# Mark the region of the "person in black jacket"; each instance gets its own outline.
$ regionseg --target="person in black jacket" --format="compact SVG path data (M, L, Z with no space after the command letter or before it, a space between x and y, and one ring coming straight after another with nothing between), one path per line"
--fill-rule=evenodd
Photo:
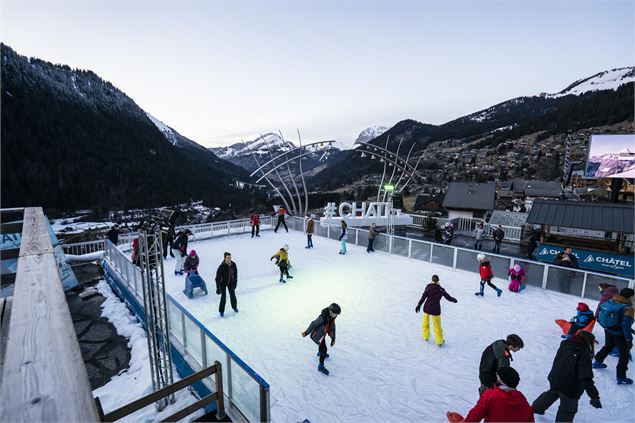
M543 415L546 411L556 400L560 399L560 403L556 417L556 422L572 422L578 409L578 401L585 390L591 399L590 404L597 409L602 407L598 391L594 384L592 366L594 336L590 332L582 331L569 339L562 341L554 359L553 365L548 377L550 389L544 392L533 402L532 407L535 414Z
M118 244L119 235L122 231L119 229L119 225L116 224L111 227L107 233L107 239L110 240L116 247Z
M527 257L532 260L534 260L533 255L534 250L536 249L538 240L539 238L539 234L540 234L538 230L532 228L527 238Z
M483 351L479 367L479 377L481 384L479 390L479 394L483 394L486 389L494 387L496 380L496 373L499 368L504 367L509 367L513 360L511 352L517 352L525 346L522 340L517 334L509 334L505 340L501 339L496 341L491 344Z
M579 267L579 263L577 257L572 253L572 249L570 247L566 247L563 251L556 255L554 259L554 264L561 266L578 269Z
M496 229L493 231L492 236L494 240L494 244L493 253L498 254L500 254L500 249L503 238L504 240L505 234L501 225L498 225Z
M215 279L217 288L216 293L221 296L219 307L219 311L220 317L223 317L226 303L226 291L229 291L231 305L235 313L238 313L237 304L237 299L235 294L235 290L237 286L237 266L232 260L231 254L229 252L225 252L223 261L219 266L217 270Z
M323 309L317 319L311 322L308 327L304 332L300 332L302 337L309 335L312 340L319 346L318 354L319 358L319 364L317 370L326 375L329 375L329 371L325 368L324 363L325 359L329 356L326 345L326 336L328 335L331 339L331 347L335 346L336 330L335 320L341 312L340 305L333 303L328 307Z

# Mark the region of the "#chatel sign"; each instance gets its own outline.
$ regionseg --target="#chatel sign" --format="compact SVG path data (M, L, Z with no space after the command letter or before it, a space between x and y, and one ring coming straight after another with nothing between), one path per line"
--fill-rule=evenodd
M324 209L324 216L319 220L323 223L338 224L343 219L351 226L369 226L373 223L381 226L387 225L391 212L394 225L407 225L412 224L412 217L406 214L402 214L400 209L391 208L391 203L387 202L363 202L359 203L355 202L341 202L338 207L335 203L331 202L326 205Z

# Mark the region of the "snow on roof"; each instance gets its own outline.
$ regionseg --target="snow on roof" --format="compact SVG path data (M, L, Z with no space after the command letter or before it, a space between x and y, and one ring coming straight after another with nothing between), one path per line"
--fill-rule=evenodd
M505 291L500 299L489 288L484 298L473 296L479 285L476 259L471 272L378 252L370 255L361 247L349 245L347 255L338 255L339 242L314 236L315 249L304 249L306 238L302 232L277 233L261 230L261 237L253 239L247 234L190 243L200 257L199 272L208 284L209 295L205 296L197 289L192 300L183 295L184 276L172 276L173 258L165 262L166 290L271 385L271 419L279 422L322 421L362 422L373 421L407 422L416 421L443 421L449 409L465 414L478 400L478 369L481 353L490 343L511 333L518 333L525 342L525 349L515 355L513 365L521 375L520 389L530 402L549 386L547 376L560 341L561 329L553 323L556 318L569 319L580 298L529 286L521 295ZM459 303L442 302L443 327L446 345L439 349L433 339L425 343L421 337L421 314L415 314L414 308L432 274L438 274L443 286ZM580 421L618 422L630 419L635 392L631 387L616 387L613 371L596 372L595 381L603 397L610 401L611 412L582 405L577 416ZM337 319L336 343L326 361L330 377L317 372L317 344L299 334L333 301L341 305L342 313ZM231 252L238 269L238 314L234 314L228 301L223 319L217 314L219 297L214 294L214 277L225 251ZM293 279L284 284L278 282L279 270L269 258L284 244L288 244ZM503 289L507 284L504 271L494 266L496 284ZM252 388L238 393L257 403L257 386L254 382ZM546 420L554 421L557 409L556 405L547 412ZM598 303L593 300L585 300L593 310ZM239 388L234 384L234 396Z

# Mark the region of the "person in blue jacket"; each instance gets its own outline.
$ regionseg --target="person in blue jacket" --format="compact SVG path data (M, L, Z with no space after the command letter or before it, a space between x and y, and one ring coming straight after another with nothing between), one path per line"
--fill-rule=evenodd
M571 323L571 326L568 331L566 335L562 335L562 338L570 338L574 333L583 328L587 326L591 321L595 319L593 311L591 311L586 303L580 302L576 309L576 315L574 319Z

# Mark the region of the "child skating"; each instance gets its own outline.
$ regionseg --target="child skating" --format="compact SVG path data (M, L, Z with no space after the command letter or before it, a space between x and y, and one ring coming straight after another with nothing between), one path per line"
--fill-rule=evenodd
M280 278L279 283L286 283L284 276L286 275L287 279L293 279L293 276L290 276L288 270L290 266L288 253L289 247L286 243L281 249L270 258L270 261L275 258L276 262L275 264L279 266L280 272Z
M307 329L301 333L302 338L308 335L318 346L319 364L317 370L325 375L329 375L329 370L325 368L324 363L325 359L330 356L327 352L326 339L327 334L331 339L331 347L335 346L336 334L336 329L335 320L341 312L340 305L333 303L328 307L323 309L320 314L315 320L311 322Z
M443 337L443 333L441 325L441 312L440 301L443 296L450 302L457 303L458 301L447 293L439 284L439 277L433 274L432 281L426 287L415 309L415 313L419 313L422 303L424 311L422 325L422 336L425 341L428 341L430 334L430 315L432 318L434 329L435 341L438 346L442 346L445 342Z
M475 295L480 296L484 296L484 287L486 283L497 292L497 296L501 297L502 290L498 289L491 281L493 277L493 273L491 267L489 259L483 254L478 254L477 258L479 262L479 268L481 280L480 283L480 291L475 293Z

